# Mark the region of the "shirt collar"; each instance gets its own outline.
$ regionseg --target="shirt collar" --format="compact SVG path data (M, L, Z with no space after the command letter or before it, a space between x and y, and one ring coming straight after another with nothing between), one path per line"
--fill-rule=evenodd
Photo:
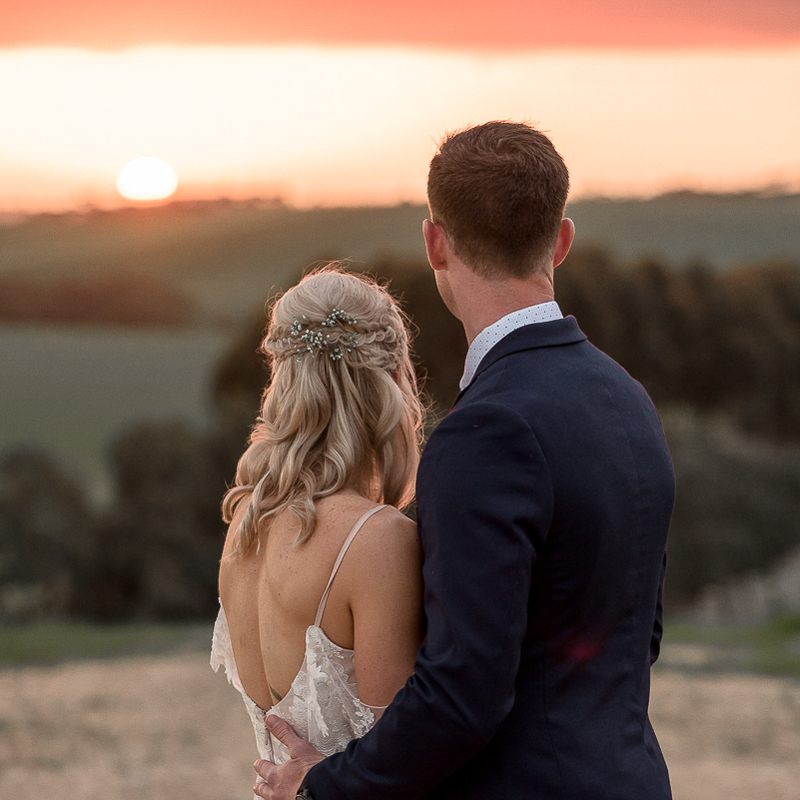
M562 319L563 315L556 301L551 301L527 307L510 313L484 329L477 335L471 344L467 353L463 375L460 382L460 389L464 390L471 382L482 360L492 347L509 334L521 327L532 324Z

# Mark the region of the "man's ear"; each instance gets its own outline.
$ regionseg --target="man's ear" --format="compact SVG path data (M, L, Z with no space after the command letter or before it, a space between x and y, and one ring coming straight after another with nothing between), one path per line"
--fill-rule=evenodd
M444 269L447 264L447 244L446 235L443 229L437 224L428 219L423 221L423 234L428 260L432 268L437 271Z
M561 222L553 259L553 268L557 267L566 258L574 238L575 230L574 222L568 218L564 218Z

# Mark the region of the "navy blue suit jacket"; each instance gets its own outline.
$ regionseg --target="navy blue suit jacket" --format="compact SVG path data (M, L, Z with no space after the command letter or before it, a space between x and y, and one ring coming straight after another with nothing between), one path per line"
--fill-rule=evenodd
M667 769L648 718L650 666L658 657L666 539L674 498L674 476L660 421L644 389L615 362L588 343L573 318L526 326L505 337L485 356L471 385L431 436L421 460L417 485L419 529L424 551L426 633L413 675L371 732L311 770L307 784L315 800L411 800L428 796L440 800L662 800L671 797Z

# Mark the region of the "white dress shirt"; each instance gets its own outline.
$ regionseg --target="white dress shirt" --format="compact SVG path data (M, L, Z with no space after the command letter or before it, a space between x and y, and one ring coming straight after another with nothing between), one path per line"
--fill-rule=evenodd
M550 301L521 309L508 314L484 329L476 336L469 348L466 358L464 372L460 382L460 389L464 390L471 382L482 360L492 347L513 331L524 326L536 323L547 322L563 318L563 314L555 301Z

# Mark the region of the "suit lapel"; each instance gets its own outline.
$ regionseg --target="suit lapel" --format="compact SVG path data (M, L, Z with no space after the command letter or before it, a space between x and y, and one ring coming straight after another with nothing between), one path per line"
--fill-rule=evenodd
M574 317L570 316L557 320L527 325L512 331L491 348L481 361L471 382L466 388L460 391L453 405L453 409L484 372L501 359L513 353L533 349L577 343L587 339L580 329Z

